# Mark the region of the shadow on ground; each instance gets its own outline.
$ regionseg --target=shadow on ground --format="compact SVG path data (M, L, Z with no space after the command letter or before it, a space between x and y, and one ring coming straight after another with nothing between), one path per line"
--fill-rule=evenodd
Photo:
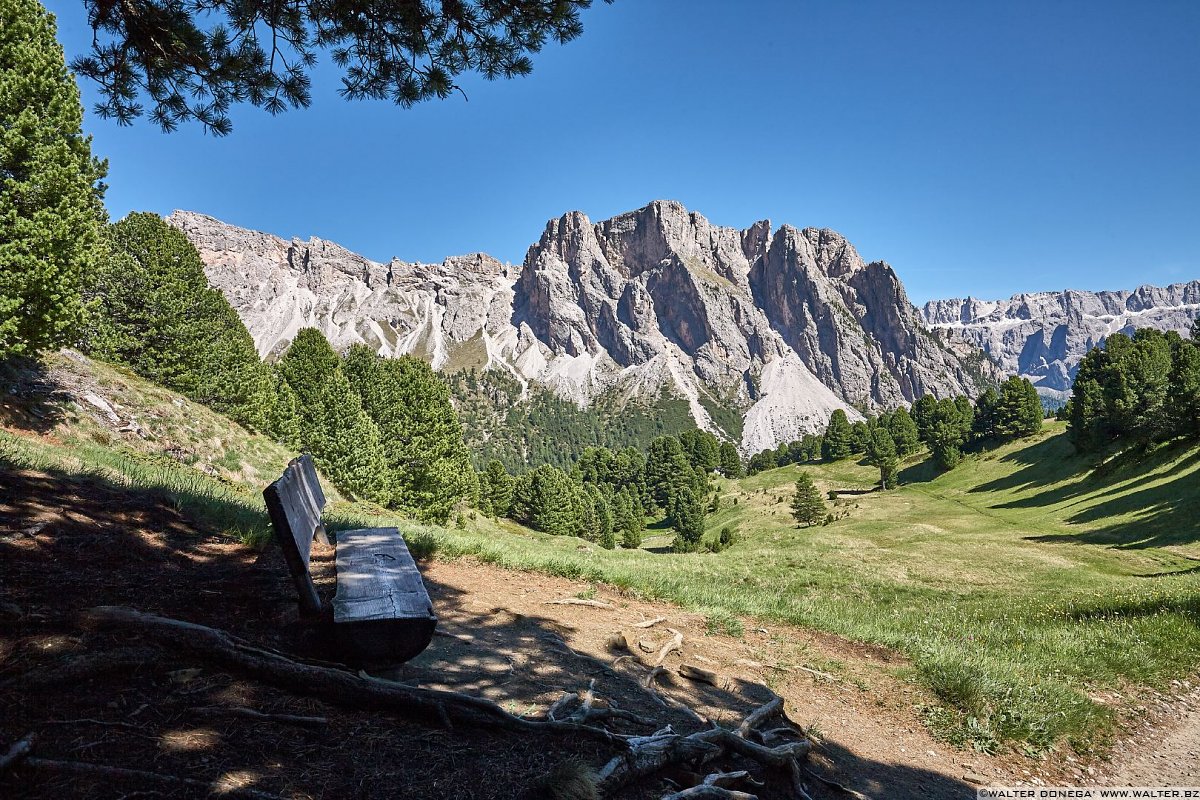
M610 747L558 735L433 728L394 716L342 709L236 677L131 636L91 630L80 624L80 612L96 605L120 605L221 628L258 644L303 655L333 658L299 621L292 585L277 547L260 553L226 538L204 520L187 518L170 494L124 487L95 476L21 470L0 462L0 610L0 749L31 730L38 735L38 756L128 767L260 789L289 797L364 798L535 798L537 778L567 758L599 767L614 753ZM612 662L579 654L569 647L571 628L551 619L478 602L472 593L427 580L442 626L429 650L391 675L398 680L489 697L515 714L537 717L564 691L580 691L596 680L596 692L651 723L616 723L624 733L646 733L668 723L681 732L696 729L689 717L660 705L640 686L641 671L615 654ZM814 757L814 769L877 798L964 798L974 795L969 786L932 771L861 759L846 745L828 741ZM123 797L151 787L93 781L19 768L0 779L0 794L10 798ZM769 697L764 686L736 681L725 689L699 684L667 686L665 690L729 725ZM229 718L210 711L237 706L268 712L325 716L328 722L318 731ZM326 600L334 591L332 548L314 546L313 577ZM619 797L658 798L670 787L658 776ZM781 780L759 793L763 799L790 795ZM814 798L839 796L832 790L811 782Z

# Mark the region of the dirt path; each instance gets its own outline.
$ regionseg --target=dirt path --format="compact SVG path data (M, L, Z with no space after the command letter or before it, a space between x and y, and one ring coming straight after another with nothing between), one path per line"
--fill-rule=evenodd
M1114 785L1155 787L1160 786L1200 786L1200 690L1193 692L1176 707L1181 718L1142 734L1140 745L1130 756L1115 762L1112 781Z

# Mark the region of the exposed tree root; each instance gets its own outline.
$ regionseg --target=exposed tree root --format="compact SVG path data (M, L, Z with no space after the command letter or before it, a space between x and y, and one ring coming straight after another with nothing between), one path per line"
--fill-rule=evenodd
M567 722L529 720L512 715L490 700L454 692L419 688L357 675L348 671L299 663L281 654L254 646L218 629L144 613L122 607L106 606L91 609L84 614L87 620L104 627L130 630L186 652L201 660L303 696L315 697L339 706L393 713L434 721L444 726L448 722L527 732L564 732L611 743L623 741L623 737L598 727Z

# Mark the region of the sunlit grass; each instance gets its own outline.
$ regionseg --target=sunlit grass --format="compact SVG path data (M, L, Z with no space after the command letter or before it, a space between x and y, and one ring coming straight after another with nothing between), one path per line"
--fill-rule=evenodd
M902 467L902 487L886 493L870 492L877 472L852 461L782 468L737 481L720 480L721 508L707 520L709 538L727 524L738 529L738 542L720 554L604 550L588 542L530 531L505 520L470 519L463 530L414 524L375 507L340 501L333 492L325 517L330 530L396 524L417 558L474 557L485 563L613 586L638 597L675 602L704 614L713 633L740 636L743 615L791 623L893 648L909 658L906 675L929 691L925 719L943 739L991 750L1013 741L1036 751L1067 739L1082 750L1103 740L1113 714L1090 698L1097 690L1163 683L1195 672L1200 661L1200 449L1164 448L1138 464L1114 464L1098 476L1074 456L1058 424L1038 438L967 458L955 471L939 476L918 457ZM185 514L258 547L270 536L259 492L267 479L219 480L175 459L79 438L49 439L0 433L0 460L50 472L94 474L117 483L160 491ZM798 469L808 470L822 491L845 492L827 505L836 518L829 526L795 528L787 504ZM259 469L282 468L282 459L272 452ZM226 453L245 448L231 433ZM646 548L670 539L648 535Z

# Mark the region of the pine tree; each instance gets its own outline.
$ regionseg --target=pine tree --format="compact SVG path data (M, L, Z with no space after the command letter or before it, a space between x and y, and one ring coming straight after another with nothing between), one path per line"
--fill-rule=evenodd
M697 548L704 531L704 510L697 496L690 487L684 487L673 493L668 518L669 524L677 531L673 544L673 549L678 552L692 552Z
M735 445L730 442L722 442L719 449L719 458L721 471L726 477L735 479L742 477L743 470L740 456Z
M61 46L57 43L54 18L35 0L3 0L0 15L0 358L30 354L67 343L72 340L79 313L79 284L81 273L90 269L97 256L98 234L104 219L102 182L108 165L91 157L91 139L82 135L83 114L76 85L65 64Z
M407 356L396 359L383 359L366 346L354 345L347 353L343 366L355 390L361 394L364 408L380 430L395 493L389 505L424 520L443 521L448 518L454 506L472 493L474 472L462 436L462 427L450 402L448 387L426 362Z
M905 458L917 452L920 447L920 440L916 425L908 411L903 408L898 408L891 416L887 427L895 445L898 457Z
M868 425L867 421L859 421L851 424L850 447L850 451L852 455L861 454L865 453L869 445L871 437L871 429Z
M596 540L604 549L615 549L616 541L612 511L608 502L601 491L593 484L587 484L586 489L595 513L597 526L597 535Z
M877 425L871 432L871 439L867 449L867 457L870 463L880 469L880 485L882 489L894 488L895 482L895 474L898 463L897 449L888 429L881 425Z
M932 395L927 394L920 397L912 406L912 416L918 430L919 439L928 444L933 423L933 419L937 406L937 400Z
M826 516L826 506L819 492L808 473L801 471L795 483L795 491L791 504L792 514L797 523L808 526L816 524Z
M720 465L719 448L720 443L712 433L695 429L682 432L679 437L680 443L683 450L693 468L701 471L706 474L715 470Z
M1172 367L1169 380L1172 414L1171 428L1174 435L1195 438L1200 436L1200 337L1189 340L1178 338L1172 342ZM1193 327L1193 333L1200 333L1200 319Z
M332 374L326 377L315 399L316 406L310 441L311 451L320 470L340 491L354 497L385 503L391 495L383 449L380 443L379 430L362 409L361 401L339 368L335 368Z
M844 410L836 409L831 416L823 439L822 454L825 460L836 461L849 457L851 453L851 442L852 432L848 418Z
M302 437L311 426L310 417L317 407L317 398L325 381L339 366L339 357L323 334L317 328L305 328L299 330L277 365L278 372L296 395L301 424Z
M682 489L686 488L696 494L697 475L684 454L679 440L673 436L660 436L651 442L647 456L645 472L647 489L652 499L661 509L670 510L673 496Z
M513 503L509 513L513 518L537 530L556 535L578 535L583 531L580 516L579 492L575 484L564 471L549 465L542 465L519 477L515 485Z
M641 546L644 521L641 516L640 511L635 511L635 503L628 490L622 490L615 495L612 503L613 515L613 524L616 534L620 536L621 547L629 549L635 549Z
M988 386L977 399L975 407L976 411L973 429L973 438L979 440L988 440L998 438L998 430L1000 422L1000 397L995 388Z
M957 465L961 459L961 446L964 440L964 423L959 406L950 397L937 401L929 423L928 442L933 459L943 469L951 469Z
M276 441L290 448L298 450L301 446L301 438L296 395L288 383L278 376L275 382L275 399L270 408L267 418L267 430Z
M1002 439L1013 439L1028 436L1038 432L1042 428L1043 415L1041 402L1035 387L1026 379L1014 376L1003 382L994 410L994 431L996 436ZM985 399L981 397L981 407Z
M127 366L136 373L224 413L254 430L265 430L274 395L272 373L260 360L248 330L223 295L209 286L199 254L186 236L153 213L132 213L106 230L104 256L83 276L82 289L86 310L79 346L93 356Z
M481 492L490 505L491 513L496 516L506 516L512 503L514 483L513 478L509 475L500 461L492 458L485 469L481 483Z

